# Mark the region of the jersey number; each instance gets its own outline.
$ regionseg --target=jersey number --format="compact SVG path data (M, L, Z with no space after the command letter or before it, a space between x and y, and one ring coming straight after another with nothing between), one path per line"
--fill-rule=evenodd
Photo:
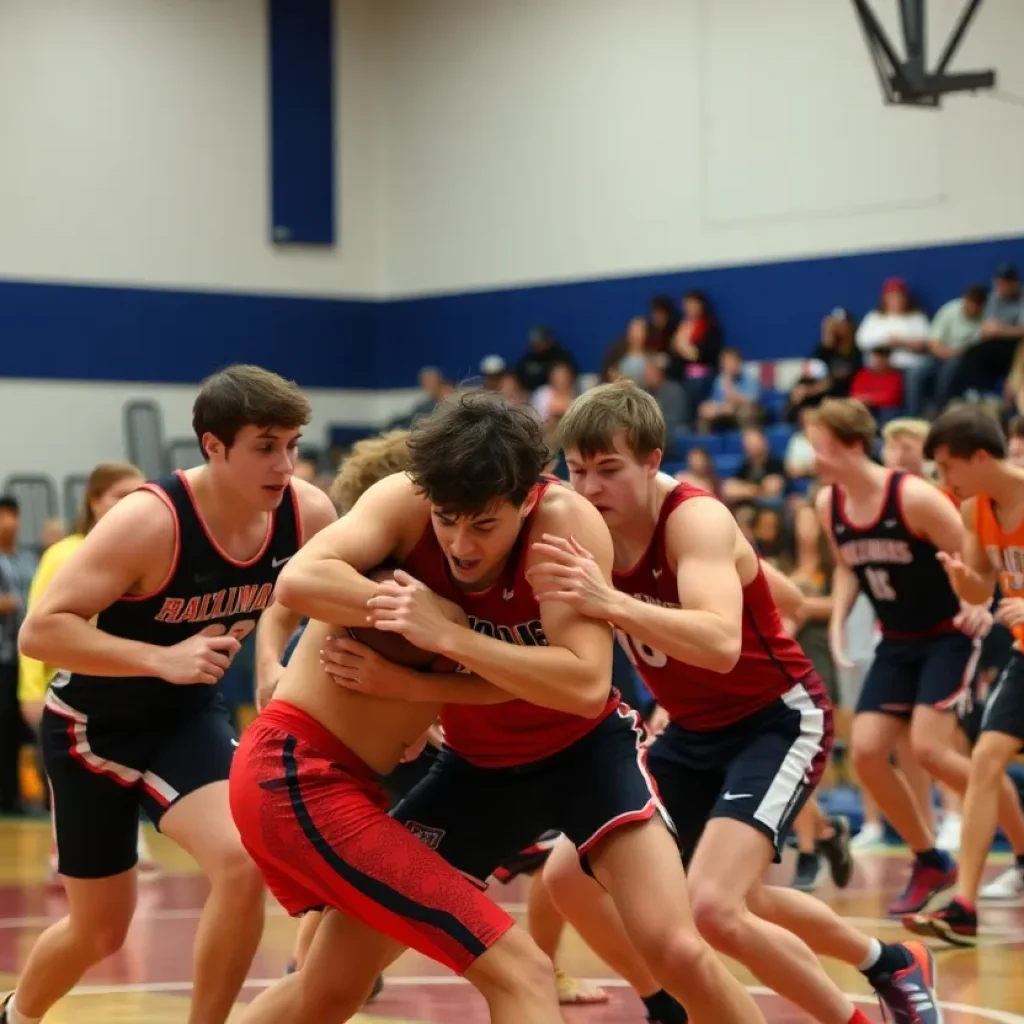
M871 595L875 599L881 601L894 601L898 597L890 582L889 575L887 569L871 568L865 568L865 575Z
M619 629L614 629L617 639L634 667L639 668L638 657L645 664L653 668L661 668L667 665L668 659L667 655L632 637Z
M230 628L226 627L222 624L215 624L202 631L205 635L215 636L228 635L236 639L241 644L245 639L254 629L257 623L255 619L246 619L232 624Z

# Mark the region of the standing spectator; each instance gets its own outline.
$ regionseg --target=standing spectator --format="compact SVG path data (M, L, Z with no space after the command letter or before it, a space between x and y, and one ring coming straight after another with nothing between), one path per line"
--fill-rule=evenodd
M722 347L721 333L707 299L701 291L689 291L683 298L684 319L679 323L670 346L668 375L682 383L687 392L691 415L695 415L701 404L710 396L714 375L717 370Z
M734 429L738 423L750 423L752 415L757 412L760 395L760 386L757 380L745 374L742 356L738 350L733 348L724 348L721 353L719 371L713 381L710 396L698 409L698 426L703 433Z
M19 767L20 749L27 736L18 698L18 633L26 611L30 587L37 564L36 556L17 545L20 520L19 504L14 497L0 497L0 814L20 814L24 812L20 787Z
M857 344L866 355L879 348L887 348L892 354L891 365L904 374L908 392L920 393L917 377L926 372L927 358L931 337L931 324L914 303L907 283L902 278L890 278L883 285L881 301L878 309L867 314L857 331Z
M516 374L526 390L533 393L548 383L551 370L554 365L560 363L569 364L575 376L577 369L575 361L570 353L556 342L551 332L547 328L535 327L529 334L528 350L520 359L516 367Z
M930 356L913 383L918 391L910 390L908 380L907 411L911 417L923 416L944 408L954 395L961 359L966 351L980 341L987 290L986 286L977 284L967 289L961 297L949 301L942 305L932 320L932 338Z
M785 483L785 469L782 459L771 451L764 433L758 428L750 427L743 430L742 441L745 457L738 467L735 476L723 481L723 494L730 503L757 501L761 499L781 500Z
M868 366L858 371L852 383L850 397L861 401L871 410L873 415L884 417L899 412L903 405L904 379L898 370L894 368L890 351L884 347L878 347L871 352Z
M644 388L655 398L666 424L666 447L665 458L671 461L675 458L676 446L675 438L677 433L688 422L686 394L680 382L668 378L666 372L667 357L662 353L650 353L646 356L643 379Z
M650 301L648 315L648 346L651 351L662 352L668 352L679 322L679 317L674 304L670 298L663 296L658 296Z

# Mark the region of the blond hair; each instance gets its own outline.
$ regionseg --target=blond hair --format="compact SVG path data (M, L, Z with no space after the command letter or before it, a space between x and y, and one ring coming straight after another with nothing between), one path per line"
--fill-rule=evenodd
M139 468L128 462L110 462L98 464L91 472L88 478L80 507L75 519L73 529L76 534L87 535L96 524L97 518L91 505L99 499L111 488L123 480L133 478L144 480L145 476Z
M561 449L576 451L585 457L613 451L616 436L622 433L633 456L640 460L659 450L664 450L666 442L666 425L659 406L652 396L627 379L596 386L578 397L571 405L558 424L556 439Z
M844 398L829 398L815 408L809 409L807 414L810 422L818 424L824 427L843 444L852 445L859 442L866 453L871 450L877 435L877 423L866 405L856 399Z
M330 496L342 513L349 511L363 493L380 480L396 473L407 471L409 464L408 438L410 434L409 430L392 430L357 442L342 463L330 491Z
M905 417L891 420L883 427L882 436L884 441L889 441L902 436L912 437L923 442L927 436L930 429L930 422L922 419Z

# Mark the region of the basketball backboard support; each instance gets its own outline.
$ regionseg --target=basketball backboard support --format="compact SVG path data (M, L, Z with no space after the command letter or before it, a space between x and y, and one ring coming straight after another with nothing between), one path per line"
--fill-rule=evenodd
M891 104L936 108L940 107L943 96L955 93L992 89L997 81L993 70L978 72L948 72L949 67L983 0L967 0L952 30L934 71L929 71L927 64L927 0L898 0L906 56L901 58L872 7L872 0L851 0L864 34L881 86L885 102Z

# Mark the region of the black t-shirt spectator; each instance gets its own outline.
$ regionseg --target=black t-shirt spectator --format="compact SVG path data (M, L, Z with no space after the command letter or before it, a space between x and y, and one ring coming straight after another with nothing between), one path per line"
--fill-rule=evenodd
M578 367L572 355L545 332L536 329L531 335L530 348L520 359L516 365L515 372L524 389L531 394L548 382L550 371L555 364L564 363L572 367L574 374L578 372Z
M764 459L753 462L747 458L742 461L734 474L734 478L743 482L760 485L767 476L785 476L785 466L782 458L773 453L769 453Z

